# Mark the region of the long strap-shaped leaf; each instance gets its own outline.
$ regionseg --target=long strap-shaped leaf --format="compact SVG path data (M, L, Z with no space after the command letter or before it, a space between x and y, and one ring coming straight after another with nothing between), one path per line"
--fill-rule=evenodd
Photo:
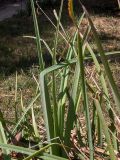
M111 71L106 57L102 46L100 40L99 40L97 32L89 15L87 11L83 5L83 8L88 18L88 20L90 24L91 28L93 32L93 37L94 35L95 42L98 48L102 62L104 66L105 70L106 73L112 89L113 93L117 108L118 108L118 109L120 113L120 94L113 78L112 73Z
M43 154L44 151L52 146L58 146L62 147L62 145L58 143L53 143L49 144L39 150L35 152L31 155L24 159L25 160L30 160L35 157L40 156L38 155ZM59 160L59 157L58 158Z
M1 120L0 122L0 143L2 143L7 144L7 140L6 137L3 126ZM5 160L10 160L10 157L7 155L10 153L8 149L2 149L2 153L5 154L3 156Z
M78 57L80 68L81 80L81 84L83 99L83 103L85 111L86 119L87 126L88 132L88 140L90 151L90 160L91 160L95 159L93 158L94 154L93 149L92 138L92 134L90 120L90 116L88 103L88 99L86 86L85 77L84 67L83 58L83 54L82 41L78 32Z
M66 96L65 94L59 102L58 107L58 117L59 115L58 119L60 131L60 135L63 136L64 136L65 132L64 134L64 111L65 109L64 104L66 100ZM60 93L63 93L68 83L68 79L69 75L68 72L69 74L70 69L71 68L67 67L65 68L64 69L62 75L60 87ZM77 34L78 33L76 29L76 32L75 32L73 37L71 41L71 44L68 50L66 58L68 61L70 60L74 52L74 45L76 40ZM79 27L83 19L84 15L84 13L83 13L80 18L79 23L80 24L78 25Z
M73 82L74 82L71 90L71 94L70 96L68 92L67 96L68 94L69 106L68 111L66 124L65 129L65 138L64 142L65 140L65 145L70 145L69 138L70 140L71 130L73 129L73 125L75 121L76 110L76 106L78 99L78 95L77 97L79 86L78 88L79 84L80 76L80 72L79 59L76 63L75 71L74 75L74 79ZM82 39L82 43L83 45L87 37L89 30L88 28L85 33L84 38Z
M40 92L37 96L36 94L36 97L33 99L25 110L23 114L14 128L12 132L13 135L16 131L18 127L24 119L24 118L29 110L31 109L34 103L38 98L40 96Z
M103 131L104 131L105 136L108 146L108 148L110 155L111 160L116 160L116 159L113 146L112 145L109 132L108 127L105 120L103 115L102 112L100 104L98 100L96 99L94 99L95 106L100 119Z
M27 148L22 147L8 144L0 143L0 148L5 149L12 151L13 151L24 154L30 156L24 159L30 159L36 156L37 157L44 159L42 160L47 160L45 159L50 160L67 160L69 159L59 157L45 153L44 153L46 149L50 147L52 145L60 145L58 144L54 144L54 143L50 145L48 145L42 148L38 151Z
M96 67L96 69L100 77L101 84L103 91L105 94L107 99L110 99L109 94L109 93L106 82L104 76L104 74L101 70L101 68L97 58L100 58L100 54L98 54L96 55L92 49L88 42L86 42L86 47L89 52L90 53ZM114 118L112 117L114 117L112 112L111 110L111 106L110 101L105 102L107 103L107 109L109 113L109 116L112 122L111 124L112 128L112 132L115 132ZM107 56L111 55L118 54L120 53L120 51L115 51L117 52L106 52L105 55ZM114 144L116 151L117 149L117 145L116 145L117 143L114 137L113 138L113 142L115 145ZM83 38L83 35L80 33L81 38Z
M52 89L53 103L53 115L54 129L54 135L55 137L59 136L58 121L57 111L58 111L57 99L55 98L57 98L56 95L57 95L56 92L56 80L55 73L53 70L52 77L52 81L53 79L52 85ZM53 60L53 64L57 63L56 62L56 54L58 42L59 29L60 25L60 21L62 13L63 5L63 0L61 0L61 3L59 12L59 16L57 20L57 24L55 36L54 45Z
M38 53L39 63L40 70L41 72L44 68L43 59L41 46L40 37L38 24L35 10L34 1L33 0L29 0L31 1L31 5L33 17L35 31L36 37L37 49Z
M45 79L45 73L44 75L45 69L42 73L41 71L40 78L40 82L41 96L41 100L43 111L45 123L47 135L47 140L50 142L53 137L54 139L54 126L53 119L52 110L50 102L50 96L49 96L47 83Z

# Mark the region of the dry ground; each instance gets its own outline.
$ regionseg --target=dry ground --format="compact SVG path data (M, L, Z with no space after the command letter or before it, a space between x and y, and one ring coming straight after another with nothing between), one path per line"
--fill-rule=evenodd
M18 15L4 21L0 22L0 60L0 82L1 80L0 87L0 108L7 106L11 107L14 100L15 78L15 71L18 70L18 92L23 89L23 96L25 99L25 103L28 103L27 99L33 95L36 84L35 84L31 74L33 72L37 72L36 66L38 61L37 58L36 48L35 41L31 39L27 38L23 38L23 36L34 35L34 30L33 26L32 17L27 17L24 13L22 17L19 13ZM99 14L91 13L92 18L98 32L105 51L107 52L116 51L120 51L120 21L119 12L112 12L110 11L103 13L100 10ZM55 29L48 21L42 13L38 18L39 20L41 37L43 37L52 49L54 42L54 33ZM65 27L66 32L71 33L75 30L75 28L72 23L70 19L66 10L62 17L62 22ZM115 59L114 55L114 62L111 66L115 74L115 78L119 81L119 67L120 69L119 61L120 57L118 54ZM55 23L54 15L51 8L45 11ZM64 44L61 42L63 41L60 36L59 41L59 46L58 50L59 54L62 49L64 49ZM84 31L88 22L85 17L81 26L81 30ZM92 47L96 50L94 42L90 39ZM46 50L43 45L43 51L45 54ZM13 101L10 100L13 98Z
M4 115L8 120L13 121L13 115L15 108L21 109L23 103L26 108L34 96L35 96L36 92L37 85L33 76L34 75L38 81L39 72L37 66L38 59L37 61L36 45L34 40L27 38L23 38L23 36L34 35L34 30L33 26L32 17L26 17L23 13L23 16L19 15L1 22L0 23L0 64L0 110L4 111ZM120 50L120 18L118 13L110 13L106 13L92 14L92 18L98 32L105 51L107 52L116 51ZM54 40L54 27L49 23L45 17L41 14L39 18L41 37L45 39L48 43L52 49L54 43L53 38ZM117 84L120 88L120 56L118 55L114 57L113 63L110 63L113 74ZM67 33L72 33L75 29L65 10L65 15L63 15L62 20L63 24ZM60 53L64 48L63 43L61 38L59 38L59 45L58 52ZM81 28L82 32L85 29L87 22L86 18L84 18ZM52 9L46 12L52 19L55 23L54 15L53 17ZM94 42L90 39L91 44L93 48L97 51ZM17 72L17 91L15 93L16 79L16 70ZM39 100L36 104L36 108L40 106ZM45 54L46 50L43 45L43 51ZM92 69L88 66L88 70L92 70L94 67ZM17 97L15 96L17 92ZM22 102L20 101L22 97Z

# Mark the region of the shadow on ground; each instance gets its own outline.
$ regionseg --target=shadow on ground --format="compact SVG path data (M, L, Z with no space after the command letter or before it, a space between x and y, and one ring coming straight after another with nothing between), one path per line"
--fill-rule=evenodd
M4 21L0 22L0 72L1 72L7 75L11 74L12 73L18 69L26 69L33 65L34 64L38 64L37 52L36 47L35 40L26 38L23 38L23 36L30 35L34 36L34 27L32 17L28 17L23 13L18 13L18 15ZM40 28L41 38L44 38L51 48L53 47L54 43L54 33L55 29L54 28L46 18L41 12L38 18L39 26ZM64 8L62 16L62 23L66 30L72 26L72 22L70 19L66 8ZM101 34L101 39L106 40L106 41L112 39L120 41L120 39L119 38L112 35L107 34L103 31ZM53 9L48 8L50 9L45 9L46 14L47 13L54 23L56 23L56 21L53 14ZM48 62L48 66L51 62L51 56L50 59L48 54L46 54L46 50L44 46L43 47L43 53L45 53L44 59L47 65ZM98 19L100 18L99 16L104 14L104 10L101 9L96 11L92 12L93 13L98 15ZM107 11L105 12L105 16L110 16L109 13L109 9L107 13ZM76 13L81 13L81 9L79 7ZM58 12L58 7L57 10Z

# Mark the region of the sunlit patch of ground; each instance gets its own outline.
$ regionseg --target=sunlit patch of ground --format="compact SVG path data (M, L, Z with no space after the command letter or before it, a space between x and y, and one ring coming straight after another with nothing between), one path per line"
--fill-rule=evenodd
M38 61L35 40L23 37L24 36L34 36L34 31L32 17L27 17L25 16L21 17L17 16L19 17L14 17L10 19L0 22L0 63L0 110L4 112L4 117L12 122L15 118L15 107L17 107L21 114L22 104L26 108L30 103L35 96L37 92L37 86L36 79L39 84L39 80ZM116 51L120 50L120 24L119 17L115 16L110 16L102 14L103 15L93 15L92 13L92 18L100 38L105 51ZM45 39L50 47L53 48L54 42L54 38L55 34L54 33L55 29L42 14L38 19L40 27L41 38ZM114 78L119 88L120 86L120 64L118 60L119 59L119 55L114 59L113 63L110 63L111 69L113 73ZM44 123L41 115L41 111L40 98L35 102L36 114L36 120L38 117L38 128L42 133L42 125L44 131ZM63 16L63 23L65 26L65 31L72 35L76 28L73 25L73 24L67 15ZM65 46L63 39L59 35L59 43L57 52L60 54L64 52ZM95 67L91 65L91 66L87 65L86 68L92 78L93 75L95 81L97 82ZM82 33L85 31L86 25L88 23L86 18L84 18L80 29ZM94 42L92 38L92 34L91 32L89 40L93 48L97 53L97 49ZM46 12L52 18L54 22L56 22L53 16L52 11L48 11L51 13ZM17 92L15 92L16 88L15 89L16 83L16 69L17 71ZM45 46L43 46L43 53L47 52ZM15 98L15 93L17 93L17 101ZM19 113L18 117L21 115ZM44 139L44 134L42 138Z

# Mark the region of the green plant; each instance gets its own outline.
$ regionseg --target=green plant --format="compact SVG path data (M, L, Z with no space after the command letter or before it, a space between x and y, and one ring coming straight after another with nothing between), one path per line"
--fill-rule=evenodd
M35 136L39 137L35 116L34 107L33 107L36 100L40 97L42 106L47 136L47 141L44 147L38 143L36 145L42 147L37 151L22 147L17 147L13 145L7 144L3 127L4 123L2 115L1 122L0 139L1 137L0 146L7 155L9 150L10 150L22 153L29 156L24 158L24 160L28 160L34 157L38 157L38 158L55 160L60 159L60 160L71 159L70 152L73 152L75 158L94 160L96 156L105 156L113 160L117 159L114 150L118 151L118 145L117 132L115 124L116 113L112 101L115 101L117 112L119 115L120 107L120 94L113 77L106 56L113 53L105 53L103 49L92 21L84 6L82 5L84 12L81 16L78 21L74 14L73 1L69 0L69 14L74 24L76 29L74 34L69 36L64 30L64 28L61 23L61 17L63 5L63 0L61 2L59 15L54 11L57 22L57 27L53 24L56 30L53 51L48 45L40 36L34 4L34 0L31 0L31 4L35 31L35 37L30 37L36 40L39 62L39 69L40 79L38 83L36 79L37 87L35 98L30 103L26 109L23 107L22 98L21 101L23 113L20 119L18 121L16 115L16 124L13 130L12 135L16 132L20 125L25 121L27 116L31 110L33 128ZM66 54L65 61L57 65L56 57L57 53L58 39L59 34L65 40L66 46ZM85 64L86 60L91 60L94 64L97 76L97 80L91 75L93 82L90 83L89 77L87 77L87 69ZM43 60L42 46L41 43L43 43L52 57L52 66L46 69ZM88 41L89 33L92 32L98 49L98 54L95 54ZM89 24L86 28L86 30L83 35L80 31L81 22L86 14ZM96 151L96 146L105 148L105 153L98 155ZM109 123L106 122L105 112L108 112L107 118L109 119ZM17 75L16 77L16 94L17 96ZM114 94L111 101L109 93ZM101 58L102 64L98 61L98 57ZM87 153L81 148L86 147ZM84 126L82 126L82 117L84 120ZM16 102L17 97L16 95L15 99ZM59 30L62 29L63 33ZM72 150L73 147L76 150Z

